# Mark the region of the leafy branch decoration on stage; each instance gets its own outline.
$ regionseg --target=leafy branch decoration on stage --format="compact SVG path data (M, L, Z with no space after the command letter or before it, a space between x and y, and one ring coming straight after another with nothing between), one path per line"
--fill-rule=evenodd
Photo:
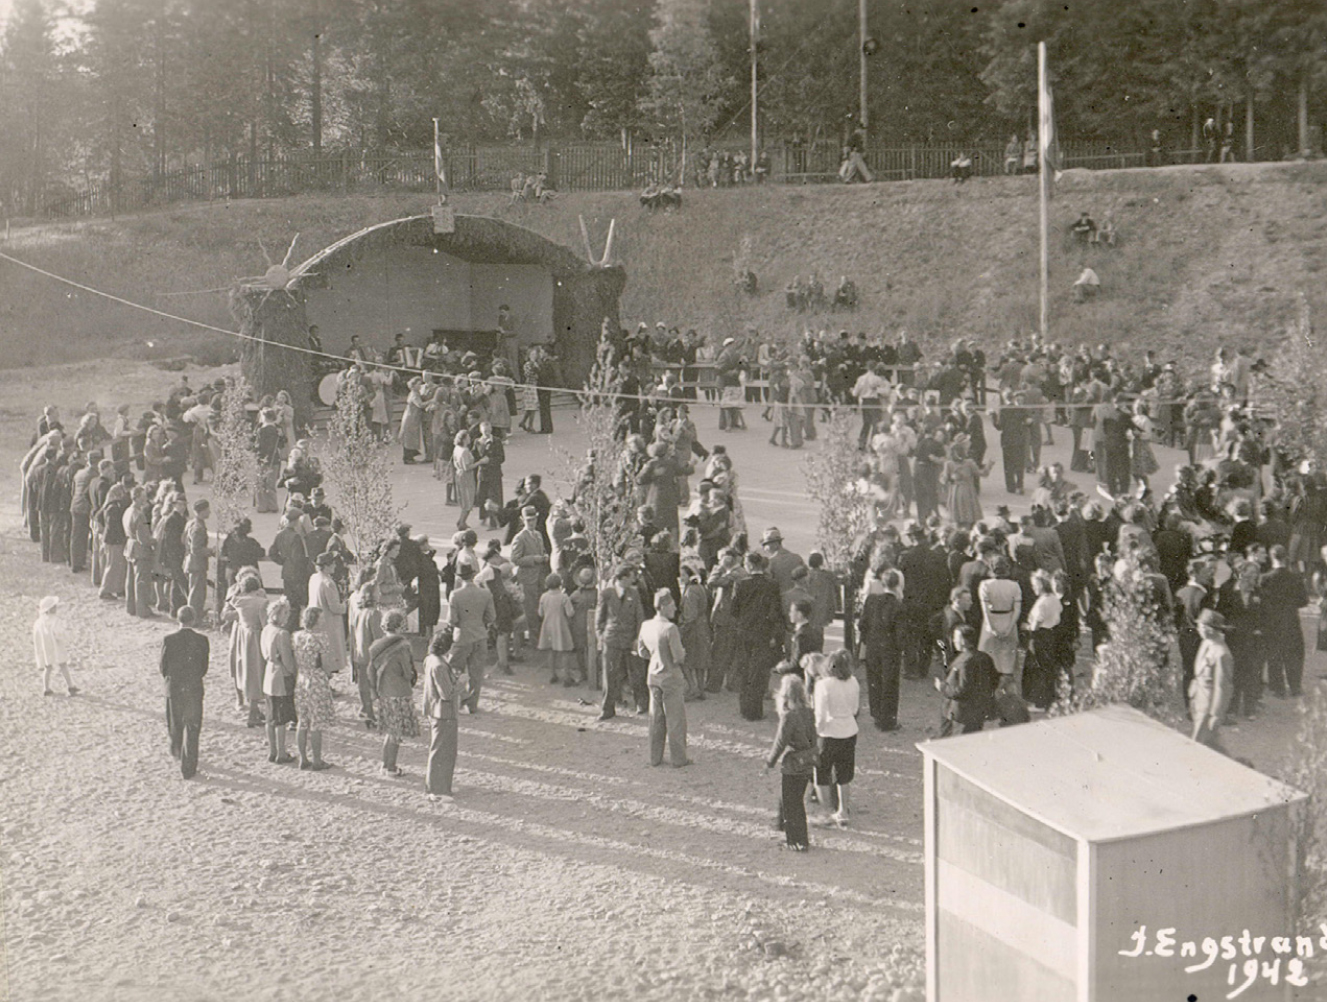
M262 241L258 242L267 263L265 274L239 278L231 291L230 310L246 339L241 346L241 368L259 398L287 389L295 407L297 425L310 422L315 369L312 356L308 354L306 298L299 281L310 276L304 273L293 274L289 266L298 238L296 233L280 263L274 263Z
M640 546L640 537L635 525L634 480L622 484L618 475L625 425L619 398L622 388L622 378L614 359L612 348L606 340L601 340L596 351L596 359L584 388L578 395L579 409L577 420L587 440L589 455L575 478L576 506L585 523L591 553L601 580L611 580L612 568L627 549Z
M1160 591L1154 577L1145 570L1134 555L1128 555L1101 588L1102 617L1107 627L1107 640L1097 649L1092 677L1087 685L1072 691L1065 676L1060 679L1058 699L1051 712L1058 715L1083 711L1114 703L1125 703L1163 723L1176 727L1185 723L1178 701L1180 682L1178 664L1170 652L1175 638L1170 619L1158 601Z
M253 425L246 405L253 393L243 375L226 378L219 419L210 433L215 449L212 501L217 517L215 527L219 533L227 531L248 514L254 503L259 471Z

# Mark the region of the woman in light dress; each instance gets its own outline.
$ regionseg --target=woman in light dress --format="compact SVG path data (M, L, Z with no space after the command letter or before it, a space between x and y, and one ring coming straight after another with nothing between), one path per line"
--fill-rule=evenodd
M1018 627L1022 606L1022 593L1019 584L1011 578L1012 568L1007 556L999 555L991 567L992 576L979 584L978 597L982 619L978 649L991 657L1004 682L1022 685L1018 675L1019 632Z
M403 463L409 465L425 453L424 424L427 419L426 410L430 401L430 394L422 378L417 376L409 381L409 390L402 417L400 429L400 439L403 455Z
M979 500L980 478L989 474L992 464L980 466L968 456L967 441L959 440L951 446L949 459L945 462L942 472L942 480L948 487L947 504L951 520L959 527L969 528L982 519L982 508Z
M381 552L376 562L375 581L379 606L386 615L387 610L404 608L404 589L395 566L395 559L400 549L400 538L394 536L383 544Z
M295 412L289 392L285 390L281 390L276 394L274 407L278 416L278 424L282 431L287 449L293 448L298 439L295 428Z
M317 569L308 581L308 604L321 610L322 614L318 622L318 630L324 637L328 675L338 673L346 666L348 659L346 641L346 619L347 607L338 585L332 575L335 558L333 554L325 552L318 556L315 562Z
M323 611L315 606L304 610L301 619L302 629L294 635L292 642L297 668L295 691L296 714L298 718L297 741L301 770L321 771L330 767L322 758L322 731L334 723L335 717L325 638L319 626Z
M237 694L237 705L240 710L248 710L247 727L263 726L264 716L261 709L264 662L261 650L261 634L264 627L267 597L257 572L246 568L240 572L228 595L222 621L231 626L228 650L229 665Z
M370 421L374 434L385 439L391 424L391 409L389 389L394 379L391 370L375 365L365 377L371 388ZM376 359L381 362L381 353Z
M413 688L417 680L410 640L401 635L405 625L405 613L397 608L387 614L382 624L385 635L371 646L369 669L373 676L376 695L376 714L378 725L384 734L382 770L390 776L399 777L404 774L397 764L398 747L403 739L418 737L419 726L413 703Z
M283 597L270 604L267 611L267 624L263 628L260 640L261 651L265 664L263 686L267 708L266 730L269 748L269 763L284 764L296 761L287 752L287 726L297 721L294 697L297 669L290 632L288 628L291 611L290 603Z
M475 456L470 449L470 434L464 430L456 433L452 455L452 462L457 503L460 509L460 516L457 523L457 530L468 529L468 516L474 505L477 485Z

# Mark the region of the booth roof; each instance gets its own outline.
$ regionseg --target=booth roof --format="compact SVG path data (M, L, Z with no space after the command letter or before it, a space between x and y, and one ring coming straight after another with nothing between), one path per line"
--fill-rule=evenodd
M1127 706L1118 705L1033 723L920 743L917 747L930 758L1025 814L1077 839L1105 843L1240 817L1305 799L1307 795L1254 771Z

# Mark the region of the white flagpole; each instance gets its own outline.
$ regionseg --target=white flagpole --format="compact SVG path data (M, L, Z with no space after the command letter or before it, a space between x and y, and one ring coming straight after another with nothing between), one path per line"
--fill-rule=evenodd
M1040 293L1039 327L1042 344L1048 343L1049 274L1049 216L1048 209L1050 177L1046 153L1049 148L1049 138L1044 133L1050 123L1046 105L1047 84L1046 47L1044 42L1038 42L1038 67L1039 139L1038 145L1040 232L1040 262L1039 271Z

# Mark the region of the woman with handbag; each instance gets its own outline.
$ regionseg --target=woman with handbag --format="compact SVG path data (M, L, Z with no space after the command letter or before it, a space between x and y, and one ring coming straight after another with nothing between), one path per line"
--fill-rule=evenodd
M815 717L810 707L804 682L795 673L783 676L776 698L779 717L778 729L766 765L771 768L780 763L782 775L777 827L785 832L786 845L794 851L806 852L809 844L804 796L818 761Z
M406 621L406 614L401 609L393 609L385 615L382 625L385 635L370 646L369 669L374 682L377 696L376 715L379 726L384 733L382 770L390 776L399 777L405 773L396 765L400 742L405 738L418 737L419 728L413 702L413 687L417 679L410 641L402 635Z

